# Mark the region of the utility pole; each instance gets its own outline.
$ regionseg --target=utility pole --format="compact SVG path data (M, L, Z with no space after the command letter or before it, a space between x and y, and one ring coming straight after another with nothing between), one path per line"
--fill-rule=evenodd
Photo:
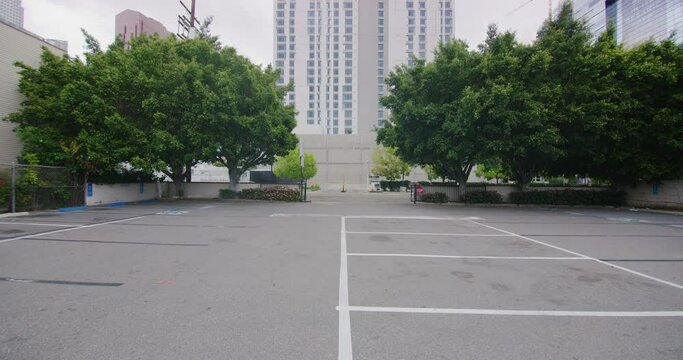
M191 6L188 8L182 0L180 0L180 3L185 10L186 14L178 15L178 29L177 36L182 39L191 39L196 37L198 32L195 25L200 23L196 17L196 0L191 0Z

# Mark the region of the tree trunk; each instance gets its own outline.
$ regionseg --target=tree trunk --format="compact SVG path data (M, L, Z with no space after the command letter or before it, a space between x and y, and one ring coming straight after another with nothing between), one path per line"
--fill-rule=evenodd
M192 172L193 162L191 161L187 163L187 164L185 172L186 181L187 183L191 183L192 181Z
M456 175L457 180L458 184L458 201L460 200L459 198L465 193L466 189L466 182L467 178L462 171L458 171Z
M184 197L184 182L186 179L186 173L183 165L177 165L179 166L172 167L167 171L163 171L172 181L174 185L175 197L182 198Z
M185 175L181 173L182 174L174 174L173 178L172 178L174 185L175 192L175 196L179 198L183 198L184 196L184 185Z
M228 165L228 166L230 185L231 190L235 191L236 192L238 191L237 187L239 182L239 180L242 174L238 166L233 164L234 165Z
M531 182L531 177L532 171L527 169L521 168L516 171L516 175L518 183L520 190L524 192L528 191L530 182Z

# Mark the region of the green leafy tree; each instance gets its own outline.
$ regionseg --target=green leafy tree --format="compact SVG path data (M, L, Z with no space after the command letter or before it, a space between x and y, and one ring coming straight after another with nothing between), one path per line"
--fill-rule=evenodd
M278 156L273 169L274 172L277 177L286 179L295 180L303 178L304 179L312 179L317 173L317 166L315 156L308 152L304 152L304 162L303 175L300 163L299 153L298 149L292 149L284 156Z
M133 157L132 163L140 168L160 170L173 181L177 196L183 196L184 183L193 165L200 161L212 159L214 150L209 135L211 131L207 125L213 116L215 96L210 86L213 72L216 50L211 42L201 39L179 41L172 37L164 39L154 36L140 36L131 41L129 49L125 49L120 42L111 47L105 55L104 63L110 71L129 80L122 85L130 86L125 89L118 88L118 95L123 95L122 100L128 100L126 104L117 103L121 122L131 124L143 135L135 141L139 156Z
M497 184L500 179L504 179L509 178L509 175L507 169L505 169L499 160L497 161L494 160L487 163L481 163L476 165L475 172L476 176L490 181L495 179Z
M466 44L460 41L454 41L440 45L436 52L434 62L427 64L417 58L413 67L401 66L394 70L386 80L391 93L382 99L382 104L392 111L391 121L387 123L386 127L378 131L378 142L386 146L396 148L396 154L410 163L429 166L441 177L457 180L461 190L465 188L467 179L477 158L481 155L482 148L476 137L479 130L473 122L474 118L460 111L463 96L470 88L480 83L477 65L481 58L478 54L469 50Z
M67 166L73 171L86 175L113 169L121 162L130 157L131 149L127 144L136 136L135 132L119 123L116 109L106 102L106 95L111 89L100 87L96 80L100 76L103 69L83 63L80 59L54 55L48 49L43 49L39 68L33 68L21 63L15 64L20 70L19 90L26 98L19 111L8 116L6 120L19 124L16 131L24 146L22 158L34 155L39 164ZM89 41L94 50L98 44Z
M382 176L391 181L401 178L401 179L410 174L411 170L410 164L404 161L398 156L396 154L396 148L377 146L372 154L373 165L371 170L374 175Z
M683 109L683 44L676 44L672 38L661 43L647 42L626 52L624 61L626 62L623 87L630 90L631 105L624 114L620 123L620 140L614 148L614 152L608 154L608 162L611 166L612 172L603 176L617 182L630 182L637 180L652 182L671 179L680 179L683 175Z
M528 185L534 176L543 170L547 164L557 159L562 153L561 143L562 139L558 129L553 124L548 105L553 103L557 95L555 89L547 86L550 57L547 52L532 46L517 43L513 33L499 33L493 25L489 30L487 40L482 46L482 60L479 67L484 81L482 86L470 89L466 92L460 109L465 117L473 119L477 130L475 137L484 149L485 153L481 160L499 159L510 168L512 177L524 190Z
M213 114L207 123L210 128L211 142L215 160L225 165L228 169L232 189L236 190L239 179L244 172L259 165L272 164L278 156L283 156L298 143L292 131L296 125L294 106L283 105L283 97L293 86L278 86L277 81L280 75L279 71L270 67L264 69L250 62L247 58L237 55L233 48L223 48L219 55L220 70L215 74L214 89Z
M439 179L440 177L440 175L434 170L433 166L429 165L423 165L422 168L425 172L429 181L433 181Z

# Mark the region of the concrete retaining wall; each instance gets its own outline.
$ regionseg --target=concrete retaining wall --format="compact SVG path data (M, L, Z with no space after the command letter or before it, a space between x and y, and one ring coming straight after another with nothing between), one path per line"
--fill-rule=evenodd
M135 183L113 184L98 184L88 183L86 186L86 205L102 205L127 202L135 202L156 199L160 198L156 183Z
M658 184L644 183L639 183L634 186L626 186L621 189L627 193L627 203L632 206L641 207L663 208L678 209L683 209L683 180L673 180L669 181L664 181Z

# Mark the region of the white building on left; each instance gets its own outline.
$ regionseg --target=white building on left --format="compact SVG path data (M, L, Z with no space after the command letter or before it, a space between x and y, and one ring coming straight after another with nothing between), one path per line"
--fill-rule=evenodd
M23 11L20 0L0 0L0 53L0 119L4 118L11 113L18 111L24 98L18 91L19 76L18 68L13 64L18 61L32 67L38 67L40 63L40 57L43 47L58 55L66 55L66 50L56 46L47 40L22 28L23 20ZM0 120L0 163L9 163L16 161L22 150L22 145L14 132L15 124ZM19 19L7 20L5 16L19 14Z

